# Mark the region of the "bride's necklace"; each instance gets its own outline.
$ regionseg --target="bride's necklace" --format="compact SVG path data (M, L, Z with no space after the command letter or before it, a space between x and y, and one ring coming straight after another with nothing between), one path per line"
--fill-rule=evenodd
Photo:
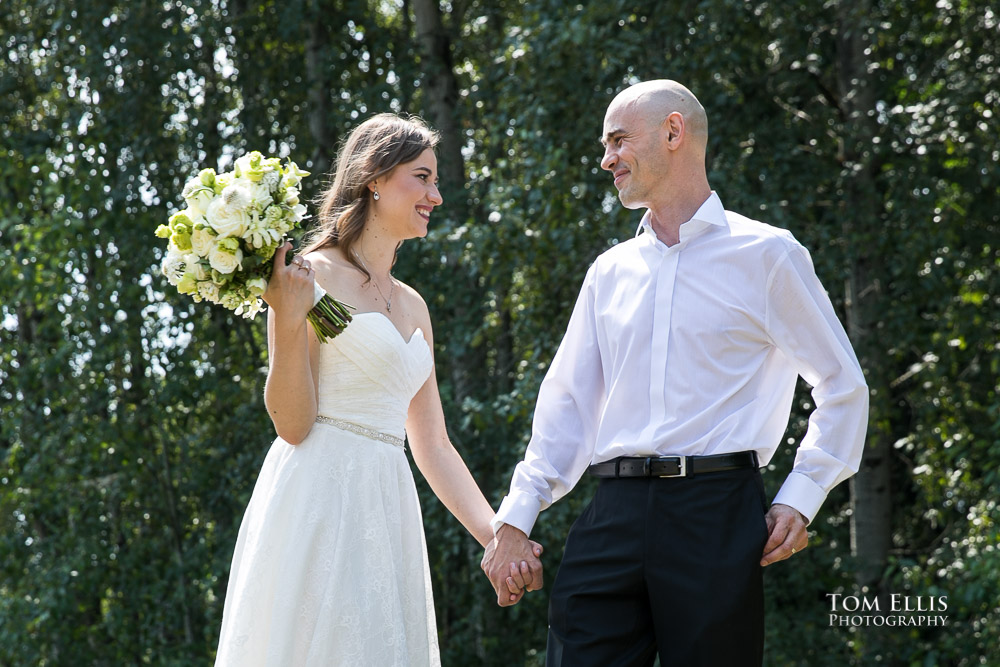
M360 261L362 265L369 274L371 281L375 286L378 292L386 304L386 309L387 313L391 313L391 306L395 282L391 274L389 274L390 286L389 296L386 298L373 274L368 269L366 264L358 253L354 253L356 258Z

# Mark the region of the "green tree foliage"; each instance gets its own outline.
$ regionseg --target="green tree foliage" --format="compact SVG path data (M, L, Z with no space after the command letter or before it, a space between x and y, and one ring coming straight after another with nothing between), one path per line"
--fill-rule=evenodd
M1000 257L997 241L998 13L988 2L779 3L708 0L697 3L464 0L440 5L459 99L454 102L466 181L443 184L446 204L427 240L403 247L396 273L426 296L435 321L437 370L451 435L491 502L498 504L527 441L537 388L559 341L584 273L596 254L633 234L639 214L621 209L600 162L599 136L606 103L629 82L666 76L689 84L710 112L709 179L728 208L792 230L807 246L859 349L873 392L871 435L888 460L890 534L880 557L852 547L852 513L873 511L838 487L814 524L811 549L767 570L768 664L990 664L998 661L1000 404L998 396ZM204 664L214 653L231 553L239 521L273 432L261 402L266 357L263 324L191 304L171 291L156 271L160 251L151 231L177 206L182 183L202 165L224 167L247 148L289 156L314 171L307 195L317 195L341 135L362 118L382 110L430 114L425 82L435 54L420 45L408 2L223 0L45 2L5 0L0 6L0 434L0 664ZM541 664L545 642L546 592L530 594L516 608L501 610L479 568L480 548L421 484L445 665ZM949 629L830 627L828 592L859 593L856 574L875 568L867 594L948 595ZM551 585L566 533L593 488L587 481L541 516L533 536L546 546L547 584ZM811 404L804 386L787 435L764 479L773 493L789 468ZM855 521L855 546L867 538Z

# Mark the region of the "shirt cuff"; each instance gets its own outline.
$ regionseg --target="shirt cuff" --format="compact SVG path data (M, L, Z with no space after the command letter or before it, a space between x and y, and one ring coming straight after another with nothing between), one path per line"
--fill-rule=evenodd
M788 476L771 504L782 504L790 506L798 511L811 523L827 495L826 491L814 482L811 478L806 475L792 471Z
M540 511L541 507L540 503L537 499L527 495L520 494L516 496L505 496L491 524L495 536L502 524L509 524L519 529L529 536Z

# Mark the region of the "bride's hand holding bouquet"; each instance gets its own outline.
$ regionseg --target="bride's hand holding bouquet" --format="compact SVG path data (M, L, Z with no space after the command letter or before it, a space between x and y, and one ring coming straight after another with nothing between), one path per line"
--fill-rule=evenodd
M276 250L273 263L273 270L265 292L261 296L278 318L286 318L290 321L299 322L306 318L313 307L315 300L314 292L315 280L315 272L308 261L301 256L294 256L290 263L286 263L286 255L292 247L290 243L285 243Z

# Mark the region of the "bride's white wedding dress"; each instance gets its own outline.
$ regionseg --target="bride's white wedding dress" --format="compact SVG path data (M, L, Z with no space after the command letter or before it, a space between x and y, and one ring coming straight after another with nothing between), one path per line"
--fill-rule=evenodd
M319 419L305 440L295 447L277 438L266 457L239 531L227 590L216 665L240 666L419 666L440 664L427 554L416 490L402 442L409 401L428 378L433 364L430 349L419 328L407 342L388 318L380 313L360 313L340 335L321 347L319 366Z

